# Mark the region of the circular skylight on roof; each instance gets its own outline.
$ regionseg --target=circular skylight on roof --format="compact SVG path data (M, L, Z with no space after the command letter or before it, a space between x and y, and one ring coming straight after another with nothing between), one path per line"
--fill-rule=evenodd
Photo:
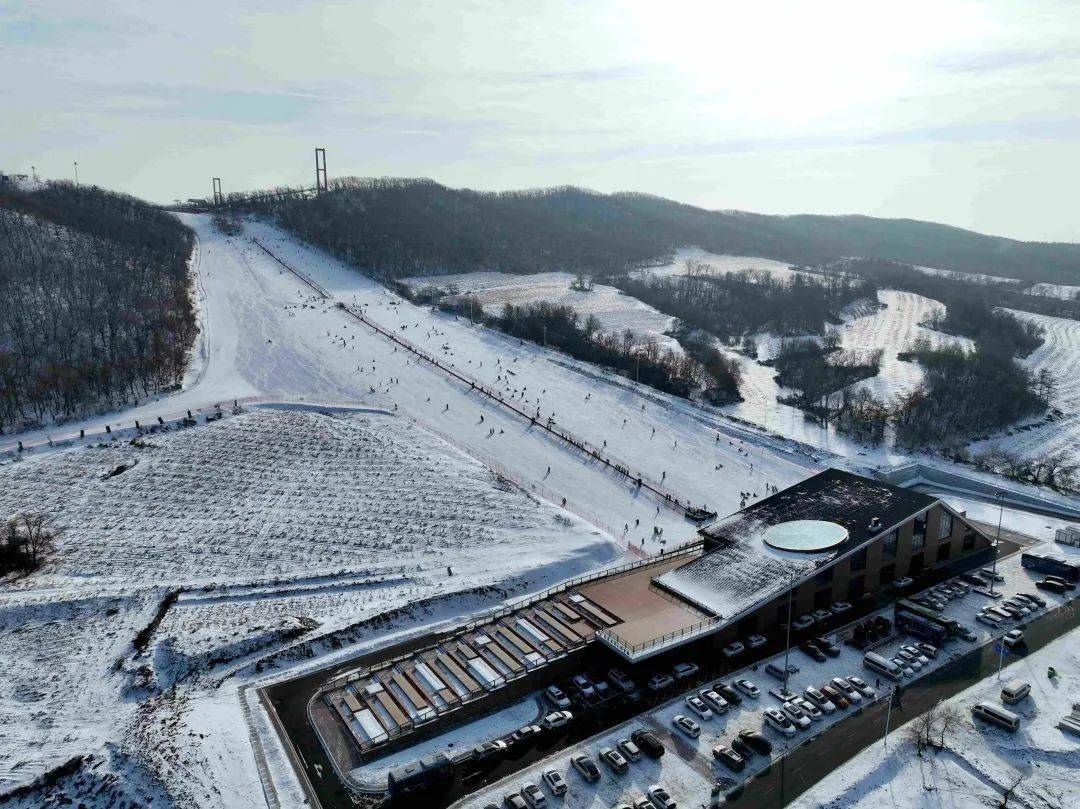
M796 520L777 524L766 530L763 537L766 544L778 550L808 553L815 553L830 549L844 542L848 537L848 530L833 522L816 520Z

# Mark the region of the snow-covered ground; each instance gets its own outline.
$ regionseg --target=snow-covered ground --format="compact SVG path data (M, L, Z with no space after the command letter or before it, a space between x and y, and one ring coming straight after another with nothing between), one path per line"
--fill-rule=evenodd
M944 750L919 755L902 728L892 734L888 751L879 742L865 749L846 766L833 772L797 799L793 805L800 808L871 809L888 806L920 807L931 809L974 806L1000 806L1004 791L1022 778L1008 804L1035 809L1059 809L1080 804L1080 739L1055 727L1060 718L1070 713L1080 691L1080 629L1073 630L1032 654L1009 664L999 676L989 676L944 703L960 712L961 721L948 732ZM1013 735L972 718L971 705L984 700L1000 705L1021 716L1021 729ZM1031 696L1015 706L1001 705L1000 694L1002 683L1015 678L1031 684ZM1047 678L1047 667L1053 667L1061 674L1055 681Z
M1080 294L1080 286L1046 283L1037 283L1025 290L1026 294L1057 298L1065 300L1069 300L1076 299Z
M1051 407L1060 409L1064 415L1056 420L1044 422L1036 418L1029 420L1037 426L1028 429L1009 428L1005 433L971 445L971 451L977 453L995 445L1025 458L1036 458L1061 453L1074 462L1080 461L1080 321L1035 314L1014 310L1006 310L1022 322L1035 323L1043 329L1043 344L1021 362L1032 373L1048 371L1054 383L1051 398Z
M686 274L688 260L697 265L696 271L713 275L750 270L767 273L779 279L788 279L799 273L791 269L788 263L757 257L715 254L699 248L683 248L676 251L675 255L671 261L638 271L643 275L669 276Z
M762 695L757 699L744 698L743 704L708 720L700 720L701 736L691 739L673 727L673 717L679 713L696 718L685 706L683 694L644 715L536 763L460 801L454 809L480 809L490 802L498 803L502 797L529 782L540 783L541 772L552 767L563 773L571 787L563 805L576 808L612 806L621 801L629 803L650 784L662 781L680 806L698 806L707 802L711 786L719 777L727 790L753 776L765 766L765 760L757 756L742 773L735 774L713 760L711 748L719 743L728 744L739 731L747 729L762 731L774 745L772 761L782 753L806 742L809 736L844 721L846 711L836 711L787 740L763 724L761 710L781 704L767 691L781 682L764 672L764 663L755 670L745 669L721 678L728 685L742 676L759 686ZM570 768L570 756L587 751L597 762L599 750L627 736L637 727L646 727L656 732L669 750L658 763L645 758L631 765L627 776L614 776L600 763L603 777L598 784L588 785ZM861 666L862 653L840 643L840 656L818 664L796 649L789 659L801 670L789 678L789 688L794 692L828 683L832 677L858 675L874 687L876 678ZM991 600L977 593L948 602L944 614L968 625L982 643L1012 627L991 630L973 619L977 610ZM998 586L1001 593L1034 592L1035 576L1022 569L1018 554L999 563L998 570L1006 580ZM920 674L925 674L970 651L976 644L954 638ZM838 770L835 783L841 787L861 780L868 768L848 764ZM890 657L898 647L912 641L907 636L897 637L875 650ZM1048 602L1048 609L1060 608L1065 598L1039 591ZM1057 698L1066 712L1074 691L1062 689ZM782 668L783 654L771 659ZM882 687L873 698L882 699L886 693ZM901 801L896 806L918 805ZM891 608L880 613L891 617ZM829 635L844 636L844 630ZM1080 653L1071 649L1073 659ZM890 805L867 803L862 806ZM1080 552L1070 554L1080 559ZM840 801L836 807L849 805Z

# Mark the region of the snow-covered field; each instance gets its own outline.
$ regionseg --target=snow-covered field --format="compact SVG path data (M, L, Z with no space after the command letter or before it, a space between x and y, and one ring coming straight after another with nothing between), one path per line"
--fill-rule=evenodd
M1074 285L1069 285L1045 283L1037 283L1025 290L1026 294L1057 298L1065 300L1069 300L1076 299L1080 294L1080 286Z
M687 274L687 261L693 261L697 266L697 271L712 275L721 275L725 273L749 270L768 273L779 279L787 279L799 274L791 269L789 263L758 257L716 254L697 248L683 248L676 251L674 258L669 262L641 270L639 274L649 274L659 276Z
M970 445L971 452L980 452L992 446L1000 447L1027 459L1061 453L1075 462L1080 461L1080 321L1053 317L1013 310L1006 310L1020 321L1038 324L1044 331L1044 344L1020 362L1031 372L1048 371L1054 383L1051 398L1051 407L1060 409L1064 414L1061 418L1048 422L1031 419L1038 426L1028 429L1009 428L1005 433Z
M960 712L961 720L947 735L945 749L918 755L913 742L905 738L905 728L893 733L888 751L879 743L867 748L844 767L833 772L793 803L801 808L870 809L888 806L923 808L1001 806L1004 792L1022 778L1008 804L1035 809L1059 809L1080 804L1080 739L1055 727L1060 718L1069 714L1080 690L1080 628L1063 636L1034 653L1008 665L999 677L991 675L946 702ZM1021 729L1014 735L971 718L970 707L983 700L1000 705L1001 683L1018 678L1032 685L1031 696L1015 706L1002 706L1021 716ZM1047 677L1047 667L1054 667L1061 676L1053 681Z

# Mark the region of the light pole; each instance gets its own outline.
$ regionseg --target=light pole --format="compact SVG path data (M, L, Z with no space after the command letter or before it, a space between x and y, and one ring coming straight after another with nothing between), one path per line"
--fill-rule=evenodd
M78 162L74 160L74 166L75 184L77 188L79 184L78 175Z
M794 574L788 573L788 596L787 621L785 647L784 676L783 689L784 694L788 694L789 670L790 638L792 619L792 607L794 583Z
M996 563L998 555L1000 542L1001 528L1003 516L1003 505L1004 491L998 490L994 496L999 502L999 518L996 537L993 552L992 570L990 590L991 594L994 594L994 588L996 581Z

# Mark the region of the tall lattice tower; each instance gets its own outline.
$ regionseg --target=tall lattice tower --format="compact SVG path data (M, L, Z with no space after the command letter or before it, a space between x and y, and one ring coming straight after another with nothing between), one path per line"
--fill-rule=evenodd
M316 192L320 194L328 191L328 178L326 164L326 152L325 148L315 148L315 155Z

